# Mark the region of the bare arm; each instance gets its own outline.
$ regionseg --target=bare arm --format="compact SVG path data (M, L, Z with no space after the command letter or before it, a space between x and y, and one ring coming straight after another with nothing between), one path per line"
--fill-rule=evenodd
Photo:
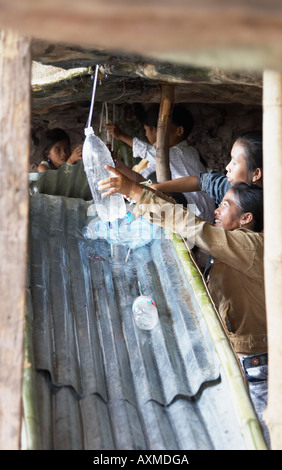
M102 194L102 197L106 197L112 194L116 193L120 193L124 195L132 197L136 202L140 199L144 186L134 181L118 171L114 168L109 166L104 167L112 173L113 173L113 176L98 182L98 189L101 191L107 191ZM150 191L154 191L148 187Z
M200 189L198 185L198 176L189 176L185 177L179 178L176 179L167 181L162 183L158 183L153 185L151 185L151 187L158 190L162 192L189 192L200 191Z
M44 172L48 170L48 167L47 166L43 164L39 164L38 167L38 173Z
M125 165L122 161L118 160L115 160L116 167L120 173L121 173L133 181L138 183L139 182L145 181L144 177L140 174L131 169Z

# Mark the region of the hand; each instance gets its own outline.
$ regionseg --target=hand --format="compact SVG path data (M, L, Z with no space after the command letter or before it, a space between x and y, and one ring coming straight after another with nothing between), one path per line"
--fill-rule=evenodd
M107 123L109 124L105 124L105 126L108 131L110 135L117 139L120 139L123 134L119 127L116 124L112 123Z
M126 196L130 196L137 201L141 195L143 188L141 185L135 183L124 175L114 168L109 166L104 167L111 172L115 176L110 177L98 182L98 190L103 191L108 190L102 194L102 197L106 197L112 194L116 193L120 193Z
M111 136L126 143L127 144L132 147L133 143L133 138L130 136L121 131L121 130L116 124L112 123L106 123L105 126Z
M79 146L75 148L70 156L67 161L69 164L73 164L82 159L82 145Z

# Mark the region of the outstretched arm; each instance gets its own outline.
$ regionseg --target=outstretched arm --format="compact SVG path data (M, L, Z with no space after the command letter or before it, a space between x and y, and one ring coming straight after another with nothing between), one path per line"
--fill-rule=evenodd
M116 193L120 193L124 195L132 197L136 202L140 199L144 186L140 184L133 181L123 174L114 168L109 166L104 167L111 172L113 176L98 182L98 189L101 191L107 191L102 194L102 197L106 197L112 194Z
M153 185L151 185L151 187L158 190L162 192L182 192L180 193L186 192L190 192L199 191L200 189L198 185L198 176L188 176L186 177L179 178L172 180L166 181L162 183L158 183Z
M121 161L119 160L113 160L115 161L115 165L119 172L123 174L133 181L136 182L140 182L145 181L144 177L142 175L131 169Z

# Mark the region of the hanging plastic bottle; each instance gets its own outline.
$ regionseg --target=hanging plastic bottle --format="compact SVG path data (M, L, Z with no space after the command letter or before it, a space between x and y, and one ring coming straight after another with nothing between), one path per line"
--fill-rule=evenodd
M149 297L144 295L139 295L135 300L132 306L132 310L134 318L136 324L140 329L149 330L153 329L157 325L158 321L158 315L157 308L153 300Z
M124 217L126 213L126 207L124 199L122 195L117 193L102 199L102 193L98 189L98 181L115 175L105 169L105 165L113 166L114 164L109 150L103 141L97 136L95 134L91 124L94 102L98 72L98 65L96 69L93 87L92 97L88 123L85 129L85 140L83 145L82 156L84 167L88 182L98 215L104 222L111 221Z

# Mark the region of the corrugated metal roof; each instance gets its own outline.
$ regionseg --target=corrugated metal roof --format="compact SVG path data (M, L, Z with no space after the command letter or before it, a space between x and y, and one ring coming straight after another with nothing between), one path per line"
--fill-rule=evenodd
M193 290L173 245L162 230L162 237L132 251L127 260L128 248L122 245L111 246L106 240L85 240L81 232L87 220L87 210L91 202L78 197L56 196L35 191L33 186L30 209L29 263L27 294L27 341L32 375L26 383L27 394L32 396L32 411L26 412L28 446L44 449L87 449L91 450L152 449L164 450L213 449L244 449L248 446L235 409L230 388ZM139 294L140 284L143 293L153 298L157 305L160 321L152 331L139 330L134 322L131 309L133 301ZM32 442L30 429L35 426L36 438ZM60 172L52 172L52 177L60 181Z

